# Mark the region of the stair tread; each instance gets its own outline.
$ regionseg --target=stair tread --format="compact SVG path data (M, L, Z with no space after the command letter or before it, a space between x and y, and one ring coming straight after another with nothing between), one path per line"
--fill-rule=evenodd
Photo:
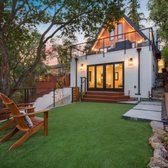
M129 96L125 96L124 93L125 92L111 92L95 91L90 91L86 92L86 93L82 99L83 101L100 102L112 102L125 101L130 100L130 97Z
M85 97L107 97L112 98L125 97L125 95L90 95L86 94ZM128 97L129 97L129 96L128 95Z
M107 99L109 100L105 99L107 100L103 99L83 99L83 101L87 101L96 102L96 101L101 102L115 102L124 101L128 101L132 99L117 99L119 100L113 99L111 100Z

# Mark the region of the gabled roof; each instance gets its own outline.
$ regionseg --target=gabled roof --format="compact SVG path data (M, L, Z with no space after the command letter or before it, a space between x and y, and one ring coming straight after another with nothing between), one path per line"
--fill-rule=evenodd
M140 31L132 21L125 15L121 18L124 18L129 25L131 25L132 28L133 26L133 30L134 28L136 32L142 37L146 40L147 39L148 39L144 33ZM98 32L96 36L92 46L90 47L92 48L97 40L97 39L99 35L102 31L103 28L101 27Z
M147 39L146 35L138 29L134 23L125 15L123 17L127 22L128 23L136 30L134 31L137 31L139 35L143 37L145 39Z

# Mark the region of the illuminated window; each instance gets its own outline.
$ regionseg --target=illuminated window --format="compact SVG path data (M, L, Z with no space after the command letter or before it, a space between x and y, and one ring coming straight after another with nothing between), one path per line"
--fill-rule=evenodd
M113 41L114 39L114 31L110 31L112 32L109 32L110 36L110 40Z
M117 28L118 32L117 30L118 34L118 39L122 39L123 37L122 33L123 35L123 24L121 23L119 23Z
M88 87L89 85L89 88L94 88L95 86L95 67L93 66L89 66L88 71L88 75L89 83Z

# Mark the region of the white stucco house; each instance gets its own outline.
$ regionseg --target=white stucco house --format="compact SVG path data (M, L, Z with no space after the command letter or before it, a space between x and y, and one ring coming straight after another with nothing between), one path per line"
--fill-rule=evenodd
M113 92L122 93L126 96L129 96L135 98L148 98L151 93L152 88L155 86L155 81L157 73L157 59L158 55L156 45L156 34L152 28L146 28L140 31L127 16L123 16L117 24L115 24L115 28L112 32L107 28L102 28L97 35L89 50L82 55L78 55L74 58L72 58L70 71L71 75L71 87L75 87L84 88L84 84L86 87L86 92ZM82 79L86 79L86 83L81 84Z

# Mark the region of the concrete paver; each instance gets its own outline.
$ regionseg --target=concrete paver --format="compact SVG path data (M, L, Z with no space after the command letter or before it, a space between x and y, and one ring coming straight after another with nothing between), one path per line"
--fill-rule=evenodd
M132 109L145 110L152 111L156 111L161 112L162 108L161 106L155 105L139 104L137 105Z
M161 115L162 107L161 102L140 102L139 104L135 106L130 110L123 115L123 118L129 119L142 120L153 121L151 120L157 121L161 121Z

